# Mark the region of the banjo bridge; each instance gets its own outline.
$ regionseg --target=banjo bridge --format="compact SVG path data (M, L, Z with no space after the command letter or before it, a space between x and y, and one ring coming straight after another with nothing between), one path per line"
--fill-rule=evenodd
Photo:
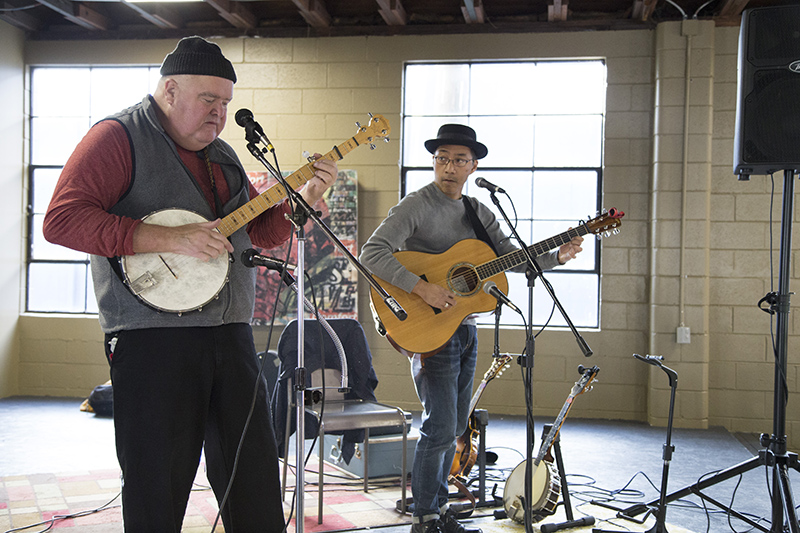
M133 293L137 295L148 289L157 286L158 282L155 278L150 271L147 271L134 280L130 282L130 288Z

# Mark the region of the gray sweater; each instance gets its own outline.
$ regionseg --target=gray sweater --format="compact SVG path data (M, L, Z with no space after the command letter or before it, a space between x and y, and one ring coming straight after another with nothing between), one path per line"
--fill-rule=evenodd
M435 183L431 183L422 188L409 194L390 210L388 215L362 247L360 260L372 273L405 291L410 293L420 278L403 267L391 254L405 250L438 254L446 251L459 241L477 238L461 200L454 200L442 193ZM518 249L506 237L493 213L483 204L473 198L469 198L476 212L501 256ZM546 270L558 265L557 250L541 255L537 260L541 268ZM525 263L514 269L514 271L524 271Z

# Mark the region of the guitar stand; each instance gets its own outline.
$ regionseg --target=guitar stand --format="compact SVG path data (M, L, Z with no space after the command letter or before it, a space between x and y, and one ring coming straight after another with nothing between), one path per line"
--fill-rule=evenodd
M560 436L556 435L553 444L553 452L560 480L562 500L565 511L567 521L558 523L543 524L540 528L541 533L548 533L576 527L586 526L594 524L595 520L593 516L586 516L576 520L574 519L563 460L560 448ZM543 428L542 439L544 440L552 428L552 424L545 424Z
M457 514L458 518L465 518L469 516L474 509L489 507L494 507L502 505L502 498L495 496L493 491L491 500L487 500L486 495L486 429L489 419L487 410L483 409L476 409L473 411L479 435L479 440L477 453L478 471L478 489L471 492L475 498L474 508L471 503L450 505ZM464 495L460 492L450 493L450 498L457 498Z

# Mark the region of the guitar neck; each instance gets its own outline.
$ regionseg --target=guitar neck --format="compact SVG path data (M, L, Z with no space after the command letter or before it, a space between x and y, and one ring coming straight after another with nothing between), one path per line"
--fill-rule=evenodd
M219 232L227 237L285 198L287 193L281 184L277 183L247 203L223 218L218 228ZM314 171L313 162L309 162L284 179L292 189L296 189L303 185L313 177ZM354 137L335 147L320 158L335 161L341 160L348 153L360 145Z
M482 394L488 383L488 381L484 380L479 384L478 388L472 398L470 403L469 410L470 417L474 411L474 410L480 399Z
M476 267L476 270L481 280L487 279L499 273L504 272L524 263L528 260L524 251L520 249L509 253L487 262ZM576 228L572 228L564 232L537 243L533 244L527 248L534 257L538 256L569 242L576 236L582 236L587 234L591 231L585 224L581 224Z

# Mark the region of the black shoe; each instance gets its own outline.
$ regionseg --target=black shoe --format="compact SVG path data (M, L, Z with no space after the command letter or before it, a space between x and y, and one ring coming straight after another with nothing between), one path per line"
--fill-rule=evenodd
M438 519L434 519L423 523L413 523L411 529L411 533L445 533L444 525L442 521Z
M444 516L441 520L444 526L444 533L482 533L481 528L465 528L456 518L456 513L450 508L448 508Z

